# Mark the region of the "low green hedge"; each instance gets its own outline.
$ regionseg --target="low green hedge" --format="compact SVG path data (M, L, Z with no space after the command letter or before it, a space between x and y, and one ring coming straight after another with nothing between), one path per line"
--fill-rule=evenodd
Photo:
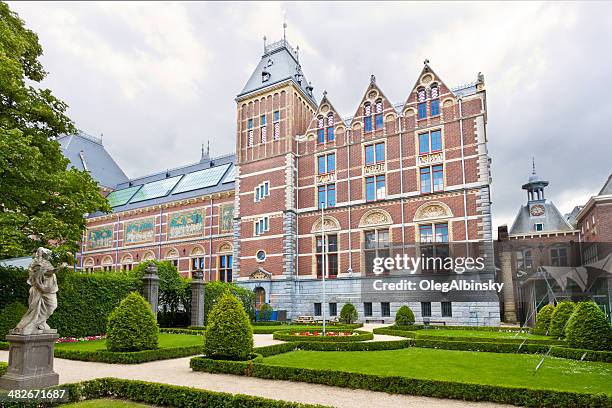
M295 324L287 324L267 326L262 326L254 325L252 326L254 334L272 334L277 331L284 331L292 329L299 330L322 330L322 325L302 324ZM360 322L359 324L355 323L356 324L341 324L327 325L325 326L331 330L354 330L359 328L363 326Z
M363 351L392 350L406 348L413 345L411 340L397 340L393 341L352 342L314 342L302 341L290 342L279 344L255 348L253 352L264 357L275 355L298 350L321 351Z
M8 366L8 364L3 362L0 362L0 377L4 375L6 373Z
M254 326L274 326L279 325L286 324L286 322L278 321L258 321L251 324Z
M70 402L74 402L92 399L109 398L119 398L157 406L180 407L197 407L220 408L233 407L256 408L314 408L323 406L273 400L261 397L217 392L187 387L133 380L110 378L102 378L78 383L64 384L59 387L68 390ZM50 406L50 404L33 402L27 405L22 402L18 403L5 403L4 407L11 408L30 406Z
M516 327L492 326L467 326L451 325L447 326L441 325L432 325L415 324L407 326L393 325L378 328L374 330L385 329L389 329L403 331L430 330L440 329L449 330L471 330L476 331L499 332L510 332L514 333L519 332L523 332L527 333L531 331L531 328L522 327L524 328Z
M9 343L4 341L0 341L0 350L8 350L9 348Z
M485 401L531 407L584 408L607 407L612 406L612 396L601 394L590 394L561 391L477 384L393 376L383 376L330 370L289 367L270 365L255 361L235 361L213 360L201 357L191 358L190 365L194 371L240 375L268 379L296 381L355 389L360 389L397 394L403 394L474 401Z
M476 337L454 336L437 336L428 334L429 330L422 330L420 327L411 329L408 326L400 328L400 326L391 326L387 327L375 328L372 333L412 338L451 341L472 341L498 343L509 343L522 344L525 339L521 338L506 338ZM565 341L556 339L527 339L526 344L560 345L568 344Z
M350 330L358 335L346 336L301 336L297 334L292 334L295 329L291 330L281 331L277 331L273 333L273 339L277 340L286 341L330 342L357 342L369 340L372 340L374 337L373 333L364 331ZM305 329L296 329L300 331ZM341 329L341 331L349 331L345 330Z
M202 330L196 329L174 328L161 328L158 330L162 333L182 334L193 335L203 335L204 331L202 328Z
M203 346L198 346L166 348L133 352L113 352L106 350L87 351L55 348L54 355L57 358L61 358L73 360L119 364L137 364L151 361L178 358L202 354L203 350Z

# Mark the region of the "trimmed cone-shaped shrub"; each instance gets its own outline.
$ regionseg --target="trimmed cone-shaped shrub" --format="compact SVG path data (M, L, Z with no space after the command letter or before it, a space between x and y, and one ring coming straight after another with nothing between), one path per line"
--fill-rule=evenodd
M253 348L253 333L249 318L243 306L239 300L227 291L220 298L209 314L204 337L204 353L207 357L215 359L234 360L247 360L251 356Z
M574 308L574 303L570 301L563 301L558 303L553 312L551 318L549 329L549 335L557 337L563 337L565 328L573 312Z
M536 323L535 327L532 332L533 334L544 335L548 334L550 322L554 311L554 306L550 304L546 304L537 314L536 319Z
M398 310L396 314L395 324L399 326L407 326L415 324L415 317L413 311L406 305L402 305Z
M605 315L595 303L590 301L580 302L576 305L565 330L566 339L570 347L594 350L612 350L612 334L610 326Z
M113 310L108 319L106 344L109 351L124 352L149 350L158 348L158 326L150 305L138 292L132 292L122 300L118 307Z
M352 324L356 322L358 318L358 314L356 309L354 305L350 303L346 303L342 308L340 313L340 317L339 318L340 322L347 324Z
M8 304L4 309L0 310L0 340L3 341L5 340L6 336L19 322L24 314L27 312L28 308L24 305L17 302Z

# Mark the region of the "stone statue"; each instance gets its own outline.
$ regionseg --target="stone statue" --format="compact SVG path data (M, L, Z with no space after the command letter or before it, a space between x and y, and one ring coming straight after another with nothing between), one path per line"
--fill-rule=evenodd
M58 289L57 280L55 275L56 269L50 262L52 252L48 249L41 247L37 249L34 260L29 267L29 273L28 284L31 286L29 292L29 307L27 312L18 324L11 332L13 334L25 335L55 333L58 332L48 326L47 321L57 307L57 295Z

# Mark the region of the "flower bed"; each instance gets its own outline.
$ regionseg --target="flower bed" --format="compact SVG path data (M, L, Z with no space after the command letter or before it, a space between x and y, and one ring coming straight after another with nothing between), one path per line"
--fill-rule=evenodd
M324 337L322 330L313 329L311 330L287 330L274 332L273 337L275 340L290 341L309 341L332 342L353 342L371 340L373 339L373 333L369 332L341 329L343 330L327 330Z
M104 335L99 335L97 336L87 336L78 338L72 337L62 337L57 339L55 343L73 343L90 341L101 340L106 338L106 336Z

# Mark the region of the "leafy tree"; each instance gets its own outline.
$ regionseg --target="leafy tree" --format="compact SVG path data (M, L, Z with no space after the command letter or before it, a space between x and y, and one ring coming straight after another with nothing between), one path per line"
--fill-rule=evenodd
M402 305L398 310L396 314L395 324L399 326L407 326L411 325L415 323L415 317L413 312L408 305Z
M86 225L83 215L97 211L110 211L107 201L100 193L96 183L87 172L67 168L69 161L62 154L57 138L63 134L75 133L75 128L65 113L67 105L52 94L50 90L35 88L32 84L40 83L47 74L39 60L43 51L36 34L24 27L24 23L5 3L0 2L0 242L0 258L28 255L38 246L54 246L59 253L73 252L77 250L81 235Z
M249 358L253 350L253 333L249 318L240 301L227 290L219 299L210 313L204 336L204 352L208 357L216 359L241 360L245 360Z
M350 303L346 303L342 308L340 313L340 317L339 318L340 322L347 324L351 324L356 322L358 318L358 313L354 305Z
M549 329L549 335L557 337L563 337L566 326L573 312L574 308L574 303L570 301L563 301L558 303L553 312L551 318Z
M109 351L125 352L155 349L158 347L158 326L150 305L138 292L133 292L123 299L119 305L110 315L108 320L106 344Z
M567 325L565 332L567 342L572 347L584 349L612 351L612 333L610 325L603 311L593 301L585 301L577 303Z
M261 306L261 307L259 311L259 321L269 321L271 318L273 313L273 309L270 304L266 303Z
M536 319L536 323L535 327L532 332L539 335L547 335L549 331L549 327L553 312L554 312L554 306L550 304L543 306L537 314Z

